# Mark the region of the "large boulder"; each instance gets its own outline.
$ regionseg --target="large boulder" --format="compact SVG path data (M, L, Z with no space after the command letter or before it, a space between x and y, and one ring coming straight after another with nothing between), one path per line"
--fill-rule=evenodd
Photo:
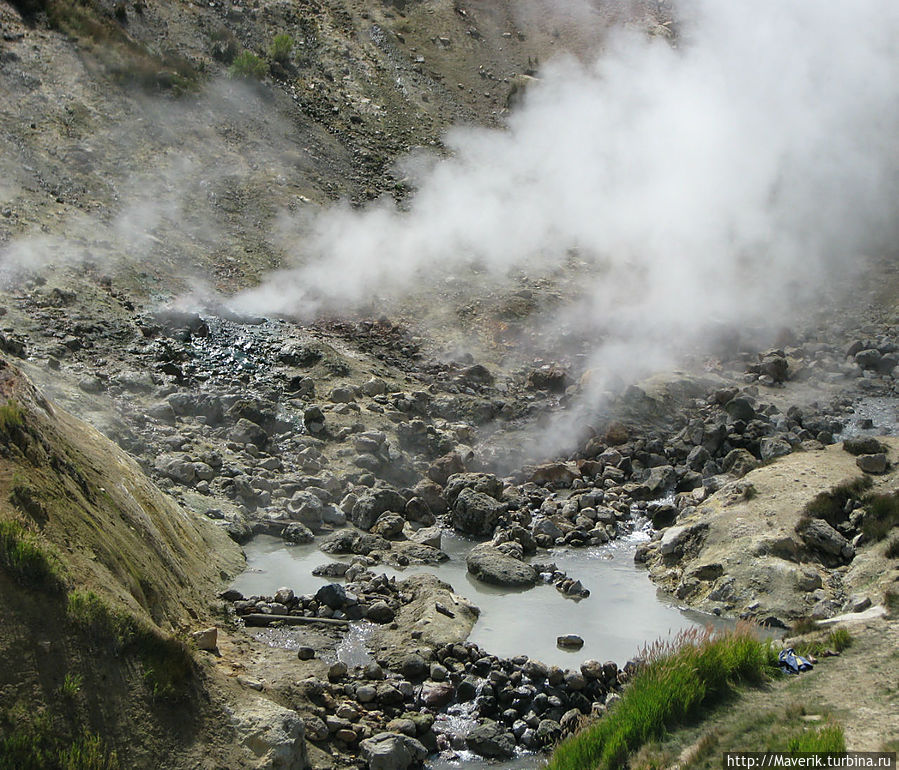
M406 501L399 493L392 489L382 488L364 494L355 502L350 513L351 521L359 528L367 531L371 528L382 514L389 511L401 514L404 510Z
M834 557L839 560L848 562L855 556L855 550L845 537L823 520L815 518L800 522L798 533L806 545L813 550L827 557Z
M538 576L536 571L529 565L519 560L505 554L490 545L485 544L477 546L470 551L466 560L468 572L481 581L488 584L509 587L529 587L534 585Z
M234 712L232 718L237 743L250 751L254 758L252 767L263 770L306 770L310 767L306 750L304 722L297 712L278 705L268 699L260 698Z
M318 496L308 491L300 490L293 495L287 506L292 518L315 531L321 528L322 521L323 504Z
M363 757L368 763L369 770L406 770L420 767L427 756L428 752L424 745L414 738L399 733L385 732L364 740L360 744L360 750Z
M460 491L453 504L452 520L454 528L464 533L479 536L492 536L502 510L502 504L487 494L476 491L472 488L466 487Z
M444 491L444 496L448 502L452 506L463 489L471 489L476 492L482 493L498 501L502 496L503 484L495 475L487 473L458 473L450 476L447 480Z

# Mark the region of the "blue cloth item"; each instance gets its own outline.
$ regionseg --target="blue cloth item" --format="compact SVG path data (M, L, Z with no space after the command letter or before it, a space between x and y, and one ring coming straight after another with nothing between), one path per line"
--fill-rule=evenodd
M811 670L813 666L807 659L799 655L792 648L788 648L781 651L778 656L778 662L782 671L789 674L797 674L803 671Z

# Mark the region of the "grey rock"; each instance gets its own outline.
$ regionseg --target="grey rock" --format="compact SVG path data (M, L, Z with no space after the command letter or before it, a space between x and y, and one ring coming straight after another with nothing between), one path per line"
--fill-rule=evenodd
M360 751L362 756L368 764L369 770L407 770L418 767L428 755L428 751L422 743L416 739L400 733L390 732L383 732L360 742Z
M378 601L371 605L366 612L366 618L376 623L383 624L389 623L393 621L395 617L395 612L385 601Z
M765 461L771 460L791 453L792 448L788 442L782 439L771 437L766 437L761 439L760 444L760 451L761 459Z
M483 724L478 725L468 731L466 735L466 742L470 750L484 757L491 758L511 758L515 751L515 741L514 736L511 732L507 732L504 726L487 719Z
M268 441L268 434L263 428L247 419L242 417L237 422L228 435L228 439L237 443L250 444L263 448Z
M837 531L826 522L820 519L810 519L800 528L799 533L804 543L813 549L827 555L838 557L843 560L848 561L854 557L855 551L851 544Z
M309 764L305 741L305 724L297 712L280 706L265 698L259 698L232 713L232 722L236 743L248 749L254 758L253 767L264 770L308 770Z
M401 513L405 506L405 500L399 493L391 489L383 488L366 493L357 499L350 513L350 518L355 525L361 529L368 531L383 513L389 512Z
M888 464L886 454L881 452L876 454L867 454L859 455L856 459L856 464L863 472L873 474L882 474L887 470Z
M463 533L480 536L488 536L492 535L502 509L501 503L485 493L476 491L472 488L466 487L461 489L453 504L452 522L455 528Z
M292 522L286 526L282 532L282 537L285 541L296 544L307 544L314 541L314 534L306 525L301 522Z
M466 559L467 569L469 573L482 582L494 585L512 587L531 587L536 581L538 576L536 571L529 565L519 560L504 554L496 548L486 544L477 546L470 551Z

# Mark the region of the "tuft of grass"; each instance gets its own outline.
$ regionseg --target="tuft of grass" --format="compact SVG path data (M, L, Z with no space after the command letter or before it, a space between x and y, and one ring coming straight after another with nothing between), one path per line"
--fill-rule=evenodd
M748 627L740 627L734 632L718 635L693 631L683 632L673 643L658 642L646 649L642 656L647 662L636 675L614 708L601 719L558 745L546 770L594 770L598 768L617 768L625 765L628 755L647 742L658 738L671 728L694 720L715 703L730 695L741 684L758 684L765 680L776 660L771 643L758 641Z
M67 612L69 620L96 643L109 645L114 653L133 654L140 660L144 673L144 679L153 696L165 699L176 699L184 694L187 685L193 677L194 663L189 646L181 640L163 635L126 612L113 609L101 598L93 592L76 590L69 594Z
M846 747L843 729L839 725L831 724L816 730L811 730L804 732L790 740L787 745L787 751L803 753L820 752L841 753L846 751Z
M899 526L899 491L891 493L870 495L865 502L866 512L862 526L862 530L867 540L874 541L879 541L887 537L895 527Z
M82 682L82 678L80 674L66 673L63 683L60 686L59 691L60 695L65 698L71 700L75 698L81 690Z
M61 565L56 557L28 530L18 520L0 520L0 566L8 572L19 584L34 588L53 592L61 590L65 583Z
M255 79L260 80L264 78L268 71L268 66L264 60L254 53L248 50L244 50L234 58L228 70L229 76L233 78Z
M293 37L286 33L282 33L275 36L272 41L269 48L269 55L272 60L283 65L289 62L294 45Z
M831 631L827 638L830 648L838 652L841 652L851 646L853 642L853 638L847 629L843 627L838 627Z
M25 412L15 399L9 399L4 405L0 406L0 433L8 436L17 429L21 429L25 424Z

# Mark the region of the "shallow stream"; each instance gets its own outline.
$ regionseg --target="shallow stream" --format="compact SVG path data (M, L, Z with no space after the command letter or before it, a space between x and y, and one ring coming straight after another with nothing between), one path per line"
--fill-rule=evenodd
M638 532L606 546L576 550L562 549L541 555L540 562L552 561L572 578L578 579L592 592L588 598L577 601L563 597L552 585L542 584L524 591L485 585L474 580L466 571L465 557L474 542L447 531L443 534L443 549L451 559L439 566L410 567L402 571L378 565L372 571L399 578L419 572L432 572L479 607L482 613L469 638L491 654L507 657L521 654L565 668L577 668L584 659L613 660L622 666L643 644L695 625L723 624L727 621L693 611L678 609L652 585L645 571L632 563L636 544L647 535ZM311 575L312 568L336 559L313 545L289 545L279 538L260 536L245 546L249 568L234 582L234 587L246 595L271 595L282 586L290 587L299 594L313 593L323 584L336 581ZM570 652L557 647L555 638L564 634L577 634L586 641L582 649Z

